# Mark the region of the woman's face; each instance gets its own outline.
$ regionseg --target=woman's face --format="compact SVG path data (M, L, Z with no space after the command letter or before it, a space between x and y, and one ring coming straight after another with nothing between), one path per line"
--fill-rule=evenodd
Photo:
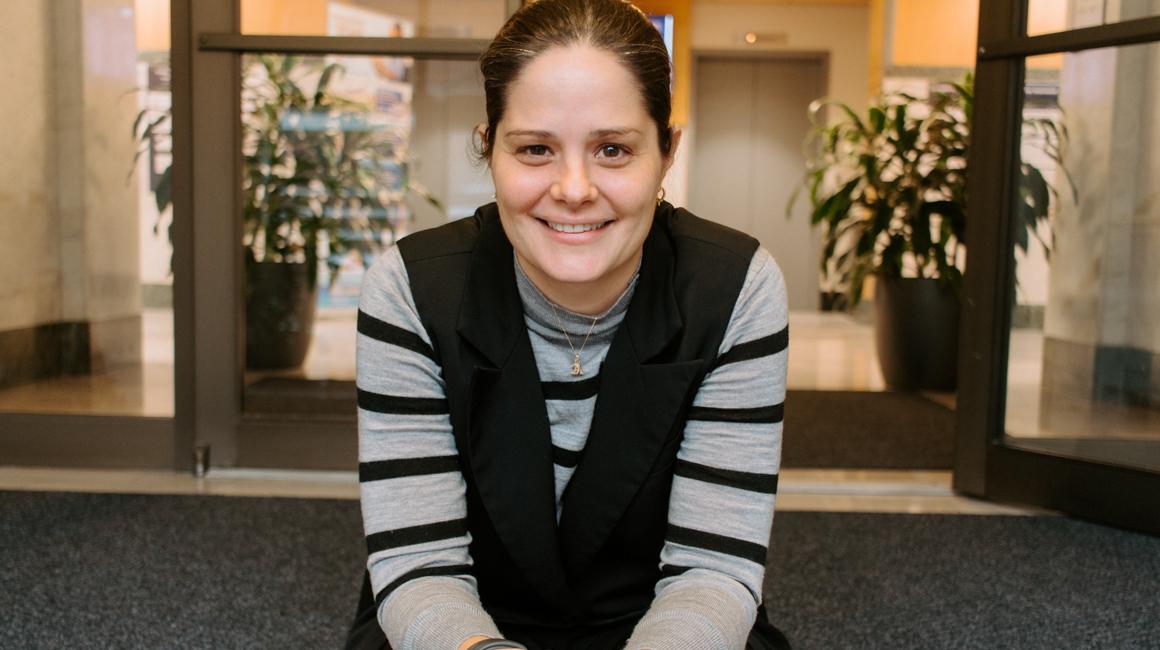
M611 305L627 285L635 270L653 217L657 193L672 158L661 156L655 122L650 118L633 75L610 53L585 45L549 49L529 63L508 89L504 116L496 126L497 133L490 163L502 225L525 272L550 299L575 311L595 314Z

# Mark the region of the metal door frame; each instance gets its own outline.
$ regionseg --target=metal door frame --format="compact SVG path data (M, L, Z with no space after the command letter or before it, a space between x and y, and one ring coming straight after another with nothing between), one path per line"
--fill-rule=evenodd
M967 238L970 243L964 286L964 305L962 318L954 486L958 492L994 500L1034 505L1109 524L1160 534L1160 473L1006 447L1002 442L1005 426L1006 374L1013 300L1015 173L1019 160L1025 57L1037 55L1160 41L1160 16L1036 36L1026 36L1027 0L981 0L974 104L987 110L976 110L972 127Z

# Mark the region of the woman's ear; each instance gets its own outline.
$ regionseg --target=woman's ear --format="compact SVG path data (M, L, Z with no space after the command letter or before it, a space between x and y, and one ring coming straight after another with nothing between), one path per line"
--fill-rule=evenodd
M667 173L675 160L683 134L681 127L677 125L671 126L672 132L672 137L670 151L664 162L664 173Z
M472 148L479 162L489 162L491 152L488 149L488 128L486 122L475 125L472 134Z

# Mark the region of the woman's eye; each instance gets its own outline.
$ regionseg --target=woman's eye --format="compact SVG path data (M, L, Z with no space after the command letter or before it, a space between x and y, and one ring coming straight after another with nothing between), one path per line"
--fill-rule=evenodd
M526 145L518 149L517 153L524 154L535 157L546 156L549 152L547 145Z
M599 155L604 158L613 159L620 157L627 152L619 145L611 144L605 144L607 145L602 145L599 151Z

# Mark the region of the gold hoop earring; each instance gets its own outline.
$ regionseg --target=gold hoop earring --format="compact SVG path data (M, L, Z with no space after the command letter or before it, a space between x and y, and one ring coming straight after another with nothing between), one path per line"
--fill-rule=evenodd
M662 185L658 193L656 202L658 206L664 200L665 196L665 190Z

